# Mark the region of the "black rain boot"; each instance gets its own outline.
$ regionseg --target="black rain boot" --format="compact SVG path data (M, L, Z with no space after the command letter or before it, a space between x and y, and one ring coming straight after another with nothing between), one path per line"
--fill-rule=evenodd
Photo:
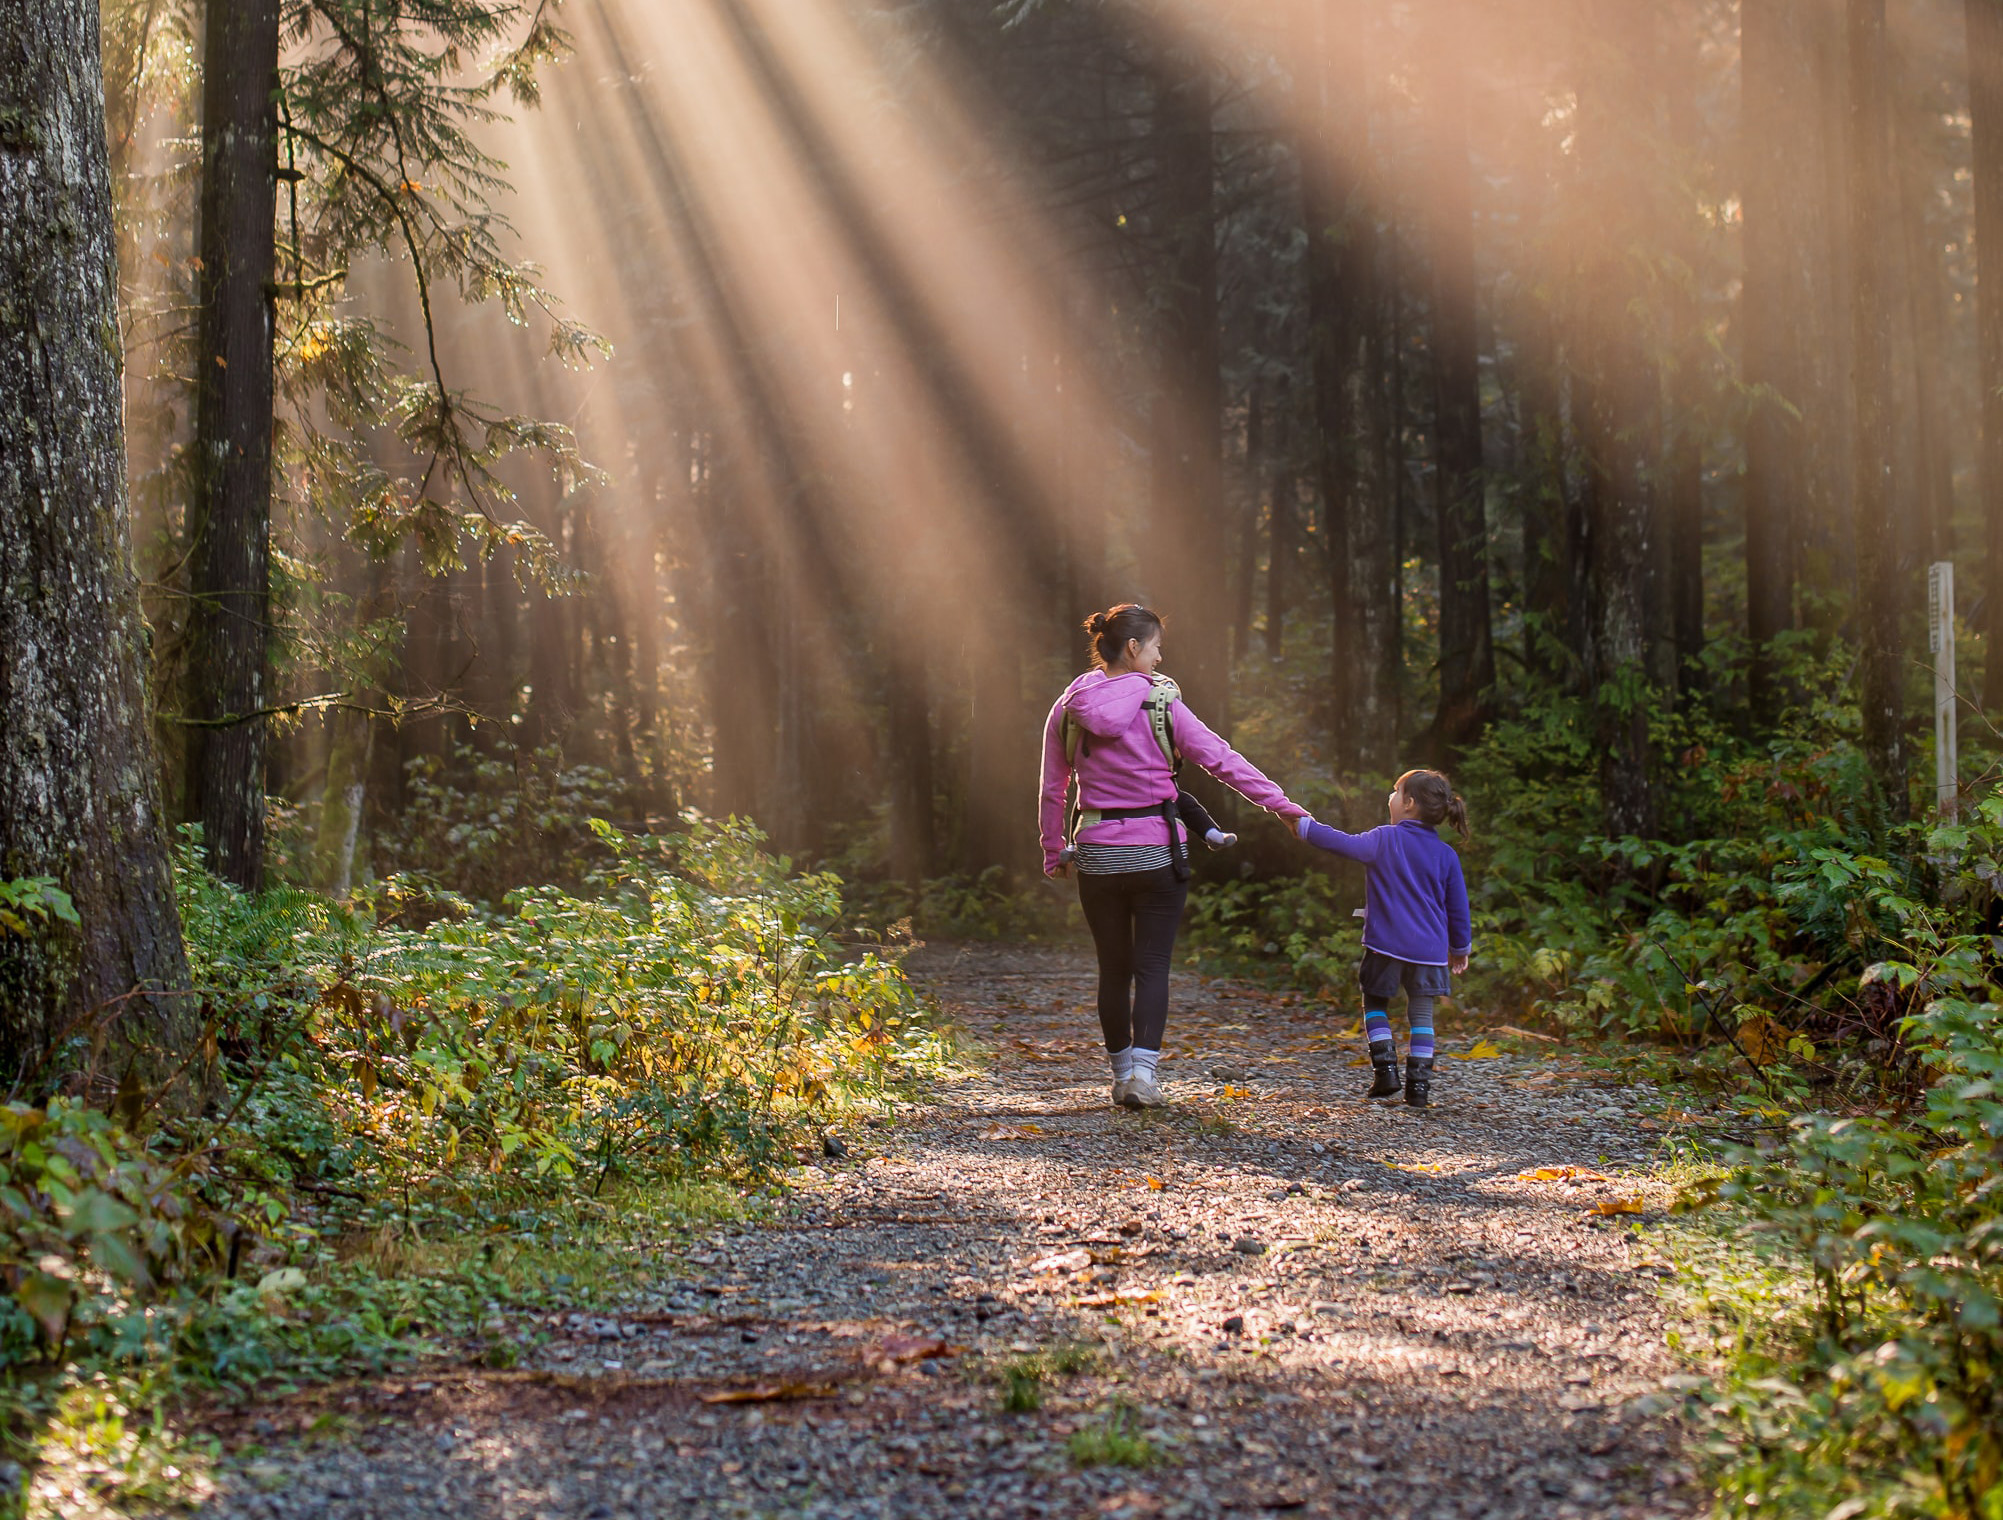
M1366 1095L1367 1099L1396 1097L1401 1091L1394 1048L1392 1055L1380 1059L1373 1055L1372 1060L1374 1079L1372 1086Z
M1408 1057L1406 1064L1405 1099L1407 1105L1416 1108L1430 1107L1429 1093L1433 1062L1431 1058Z

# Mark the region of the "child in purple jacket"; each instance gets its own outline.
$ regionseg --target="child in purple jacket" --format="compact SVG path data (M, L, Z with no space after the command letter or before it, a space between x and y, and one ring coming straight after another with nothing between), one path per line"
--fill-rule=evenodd
M1403 1091L1408 1106L1428 1107L1434 1051L1433 1004L1451 991L1450 976L1465 972L1471 952L1471 913L1459 856L1436 832L1441 824L1450 822L1464 839L1469 835L1465 804L1442 773L1415 769L1402 775L1388 798L1389 824L1353 836L1304 817L1296 825L1303 840L1367 865L1361 980L1374 1079L1368 1098L1395 1097L1401 1092L1388 1006L1402 984L1406 995L1409 1047Z

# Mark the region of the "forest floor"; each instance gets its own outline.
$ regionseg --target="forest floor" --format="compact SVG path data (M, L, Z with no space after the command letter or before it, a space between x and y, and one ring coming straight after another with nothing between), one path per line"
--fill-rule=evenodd
M847 1155L801 1169L793 1202L763 1223L731 1226L649 1259L656 1276L617 1312L519 1317L508 1328L527 1348L517 1369L439 1363L384 1379L311 1389L212 1419L225 1451L195 1512L214 1517L466 1517L849 1516L1687 1516L1704 1510L1662 1387L1676 1373L1647 1225L1666 1204L1646 1085L1617 1087L1550 1046L1505 1037L1477 1050L1480 1020L1447 1021L1432 1110L1363 1103L1368 1071L1353 1020L1270 991L1178 973L1164 1074L1173 1106L1157 1115L1114 1111L1093 1012L1090 955L1077 948L931 946L909 964L967 1036L978 1069L891 1120L846 1135ZM1568 1166L1590 1175L1541 1180L1523 1174Z

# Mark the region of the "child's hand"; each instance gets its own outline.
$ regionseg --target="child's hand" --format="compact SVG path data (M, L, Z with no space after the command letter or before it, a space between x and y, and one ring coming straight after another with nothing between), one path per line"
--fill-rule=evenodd
M1316 822L1311 815L1304 814L1293 821L1293 830L1298 838L1306 840L1308 829Z
M1450 970L1453 975L1459 976L1466 972L1471 958L1469 954L1450 955Z

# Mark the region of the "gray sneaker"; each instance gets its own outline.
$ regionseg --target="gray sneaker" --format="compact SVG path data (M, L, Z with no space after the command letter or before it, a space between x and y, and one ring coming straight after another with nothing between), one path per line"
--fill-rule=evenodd
M1146 1109L1166 1106L1166 1100L1156 1082L1148 1077L1137 1075L1128 1083L1125 1095L1120 1101L1130 1109Z
M1111 1098L1113 1106L1125 1106L1131 1083L1129 1079L1115 1079L1112 1084Z

